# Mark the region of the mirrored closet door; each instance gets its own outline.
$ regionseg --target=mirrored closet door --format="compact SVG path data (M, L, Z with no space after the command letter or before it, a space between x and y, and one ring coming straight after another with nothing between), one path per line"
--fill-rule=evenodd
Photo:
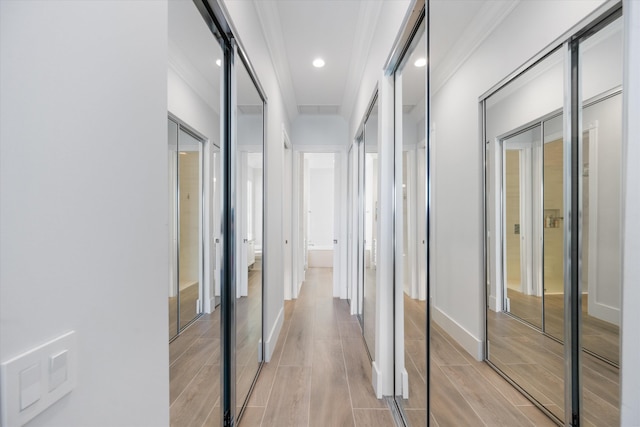
M378 154L378 96L376 93L372 106L364 123L364 138L363 145L364 149L363 186L363 208L364 212L363 223L364 228L363 243L363 283L362 302L363 332L365 341L370 357L374 359L375 349L375 319L377 286L378 240L379 229L378 222L379 215L378 190L379 181Z
M483 99L486 164L487 274L487 358L492 365L527 394L530 399L559 422L575 425L619 426L619 352L621 244L620 215L621 211L622 45L621 9L613 9L594 19L588 30L558 46Z
M235 385L237 414L241 416L263 361L263 280L265 252L263 225L265 196L264 187L264 148L263 144L264 106L263 99L244 62L239 60L235 64L237 80L237 101L236 112L237 128L235 169L236 190L235 194L236 236L235 352Z
M406 426L426 426L428 417L427 386L429 379L427 347L428 330L427 311L427 258L426 207L427 184L426 155L426 42L425 25L423 21L408 44L407 49L394 74L395 95L396 167L400 166L400 171L396 171L396 234L395 255L396 259L395 296L396 323L395 328L395 386L394 399Z

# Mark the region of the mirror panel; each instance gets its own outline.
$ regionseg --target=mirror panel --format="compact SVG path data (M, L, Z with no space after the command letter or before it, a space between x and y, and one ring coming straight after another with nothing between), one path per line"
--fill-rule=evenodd
M396 377L395 400L407 426L423 426L427 424L427 356L426 279L426 243L426 160L425 141L426 117L425 112L426 54L424 22L411 42L410 48L394 76L395 85L396 125L401 131L395 132L398 138L401 134L402 144L396 144L396 151L402 146L402 169L400 186L396 185L396 190L401 196L396 204L396 215L401 217L401 235L396 234L396 270L396 296L395 307L396 313L395 338L395 373Z
M263 242L264 182L263 153L263 122L264 104L243 62L238 61L235 68L237 77L237 117L236 198L236 247L237 253L236 294L236 404L239 415L247 402L251 388L259 371L262 362L263 310L263 261L265 254Z
M504 241L505 299L504 303L505 311L534 326L542 329L542 281L539 273L541 260L537 255L541 249L541 239L534 237L539 235L540 213L540 173L536 167L541 151L541 125L537 124L532 127L510 136L502 140L504 186L503 190L502 213L504 220Z
M202 246L202 149L203 141L197 139L180 128L178 136L178 251L179 325L182 330L201 313L203 259Z
M167 97L169 121L168 175L169 203L169 269L170 281L169 300L170 342L169 346L170 414L172 425L205 425L214 427L221 425L220 409L220 320L221 220L221 196L222 180L220 151L222 98L221 93L223 52L217 36L213 34L194 2L169 2L167 8L168 32ZM202 409L197 411L184 410L195 407Z
M369 354L373 359L375 352L375 320L378 253L377 249L378 235L378 220L379 212L378 199L379 195L378 186L379 182L378 159L378 104L377 94L373 107L365 123L364 130L364 223L364 271L363 304L363 331Z
M178 158L178 124L172 120L168 120L168 189L169 209L168 211L169 223L169 288L168 311L169 315L169 339L176 337L179 331L178 320L178 267L177 263L178 257L178 241L177 202L178 198L177 191L178 176L177 172Z
M609 426L620 426L620 380L619 376L620 354L621 282L622 260L621 256L622 238L621 222L622 202L621 190L622 174L622 117L623 23L622 18L618 18L590 37L582 41L579 46L582 102L581 116L580 205L582 210L581 214L580 235L581 262L579 274L582 300L581 325L581 343L584 350L581 361L581 379L583 402L583 419L586 424Z
M547 303L550 293L547 273L553 265L562 266L564 261L562 227L552 229L559 232L560 252L552 252L546 243L548 228L543 227L546 209L557 209L553 221L559 221L563 207L547 197L550 186L562 188L562 181L551 180L545 167L551 161L562 166L562 139L559 152L543 149L543 132L552 130L543 124L551 116L559 118L558 135L562 138L562 114L564 89L563 54L557 49L488 98L485 103L485 126L488 162L486 196L488 235L496 238L488 240L487 266L489 286L487 322L488 360L524 390L533 399L561 420L564 419L564 352L562 344L545 333L548 308ZM564 317L560 311L557 326L561 332L564 324ZM562 301L562 285L553 295Z

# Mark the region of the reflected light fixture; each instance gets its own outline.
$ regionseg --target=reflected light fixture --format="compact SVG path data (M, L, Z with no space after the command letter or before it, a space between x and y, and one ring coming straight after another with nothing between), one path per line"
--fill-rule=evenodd
M215 62L218 67L220 67L222 62L221 63L221 59L217 59Z
M325 61L321 58L317 58L313 60L313 66L317 68L321 68L325 66Z
M414 63L415 66L418 67L424 67L426 64L427 63L426 58L418 58Z

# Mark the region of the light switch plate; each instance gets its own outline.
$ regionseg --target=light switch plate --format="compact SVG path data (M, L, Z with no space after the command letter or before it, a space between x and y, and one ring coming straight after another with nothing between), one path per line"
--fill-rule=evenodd
M41 367L39 363L37 363L21 371L19 375L20 377L19 381L20 385L19 387L20 395L20 411L23 411L40 399L41 395Z
M68 350L65 350L49 357L49 386L48 390L51 392L63 384L68 378Z
M22 426L60 399L73 390L76 385L77 369L77 352L76 333L72 331L15 357L0 364L0 426Z

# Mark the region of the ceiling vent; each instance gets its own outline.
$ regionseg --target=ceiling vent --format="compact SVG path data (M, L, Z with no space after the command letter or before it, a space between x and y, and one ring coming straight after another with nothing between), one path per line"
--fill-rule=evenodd
M340 105L298 105L298 110L299 114L305 114L328 115L336 115L340 114Z

